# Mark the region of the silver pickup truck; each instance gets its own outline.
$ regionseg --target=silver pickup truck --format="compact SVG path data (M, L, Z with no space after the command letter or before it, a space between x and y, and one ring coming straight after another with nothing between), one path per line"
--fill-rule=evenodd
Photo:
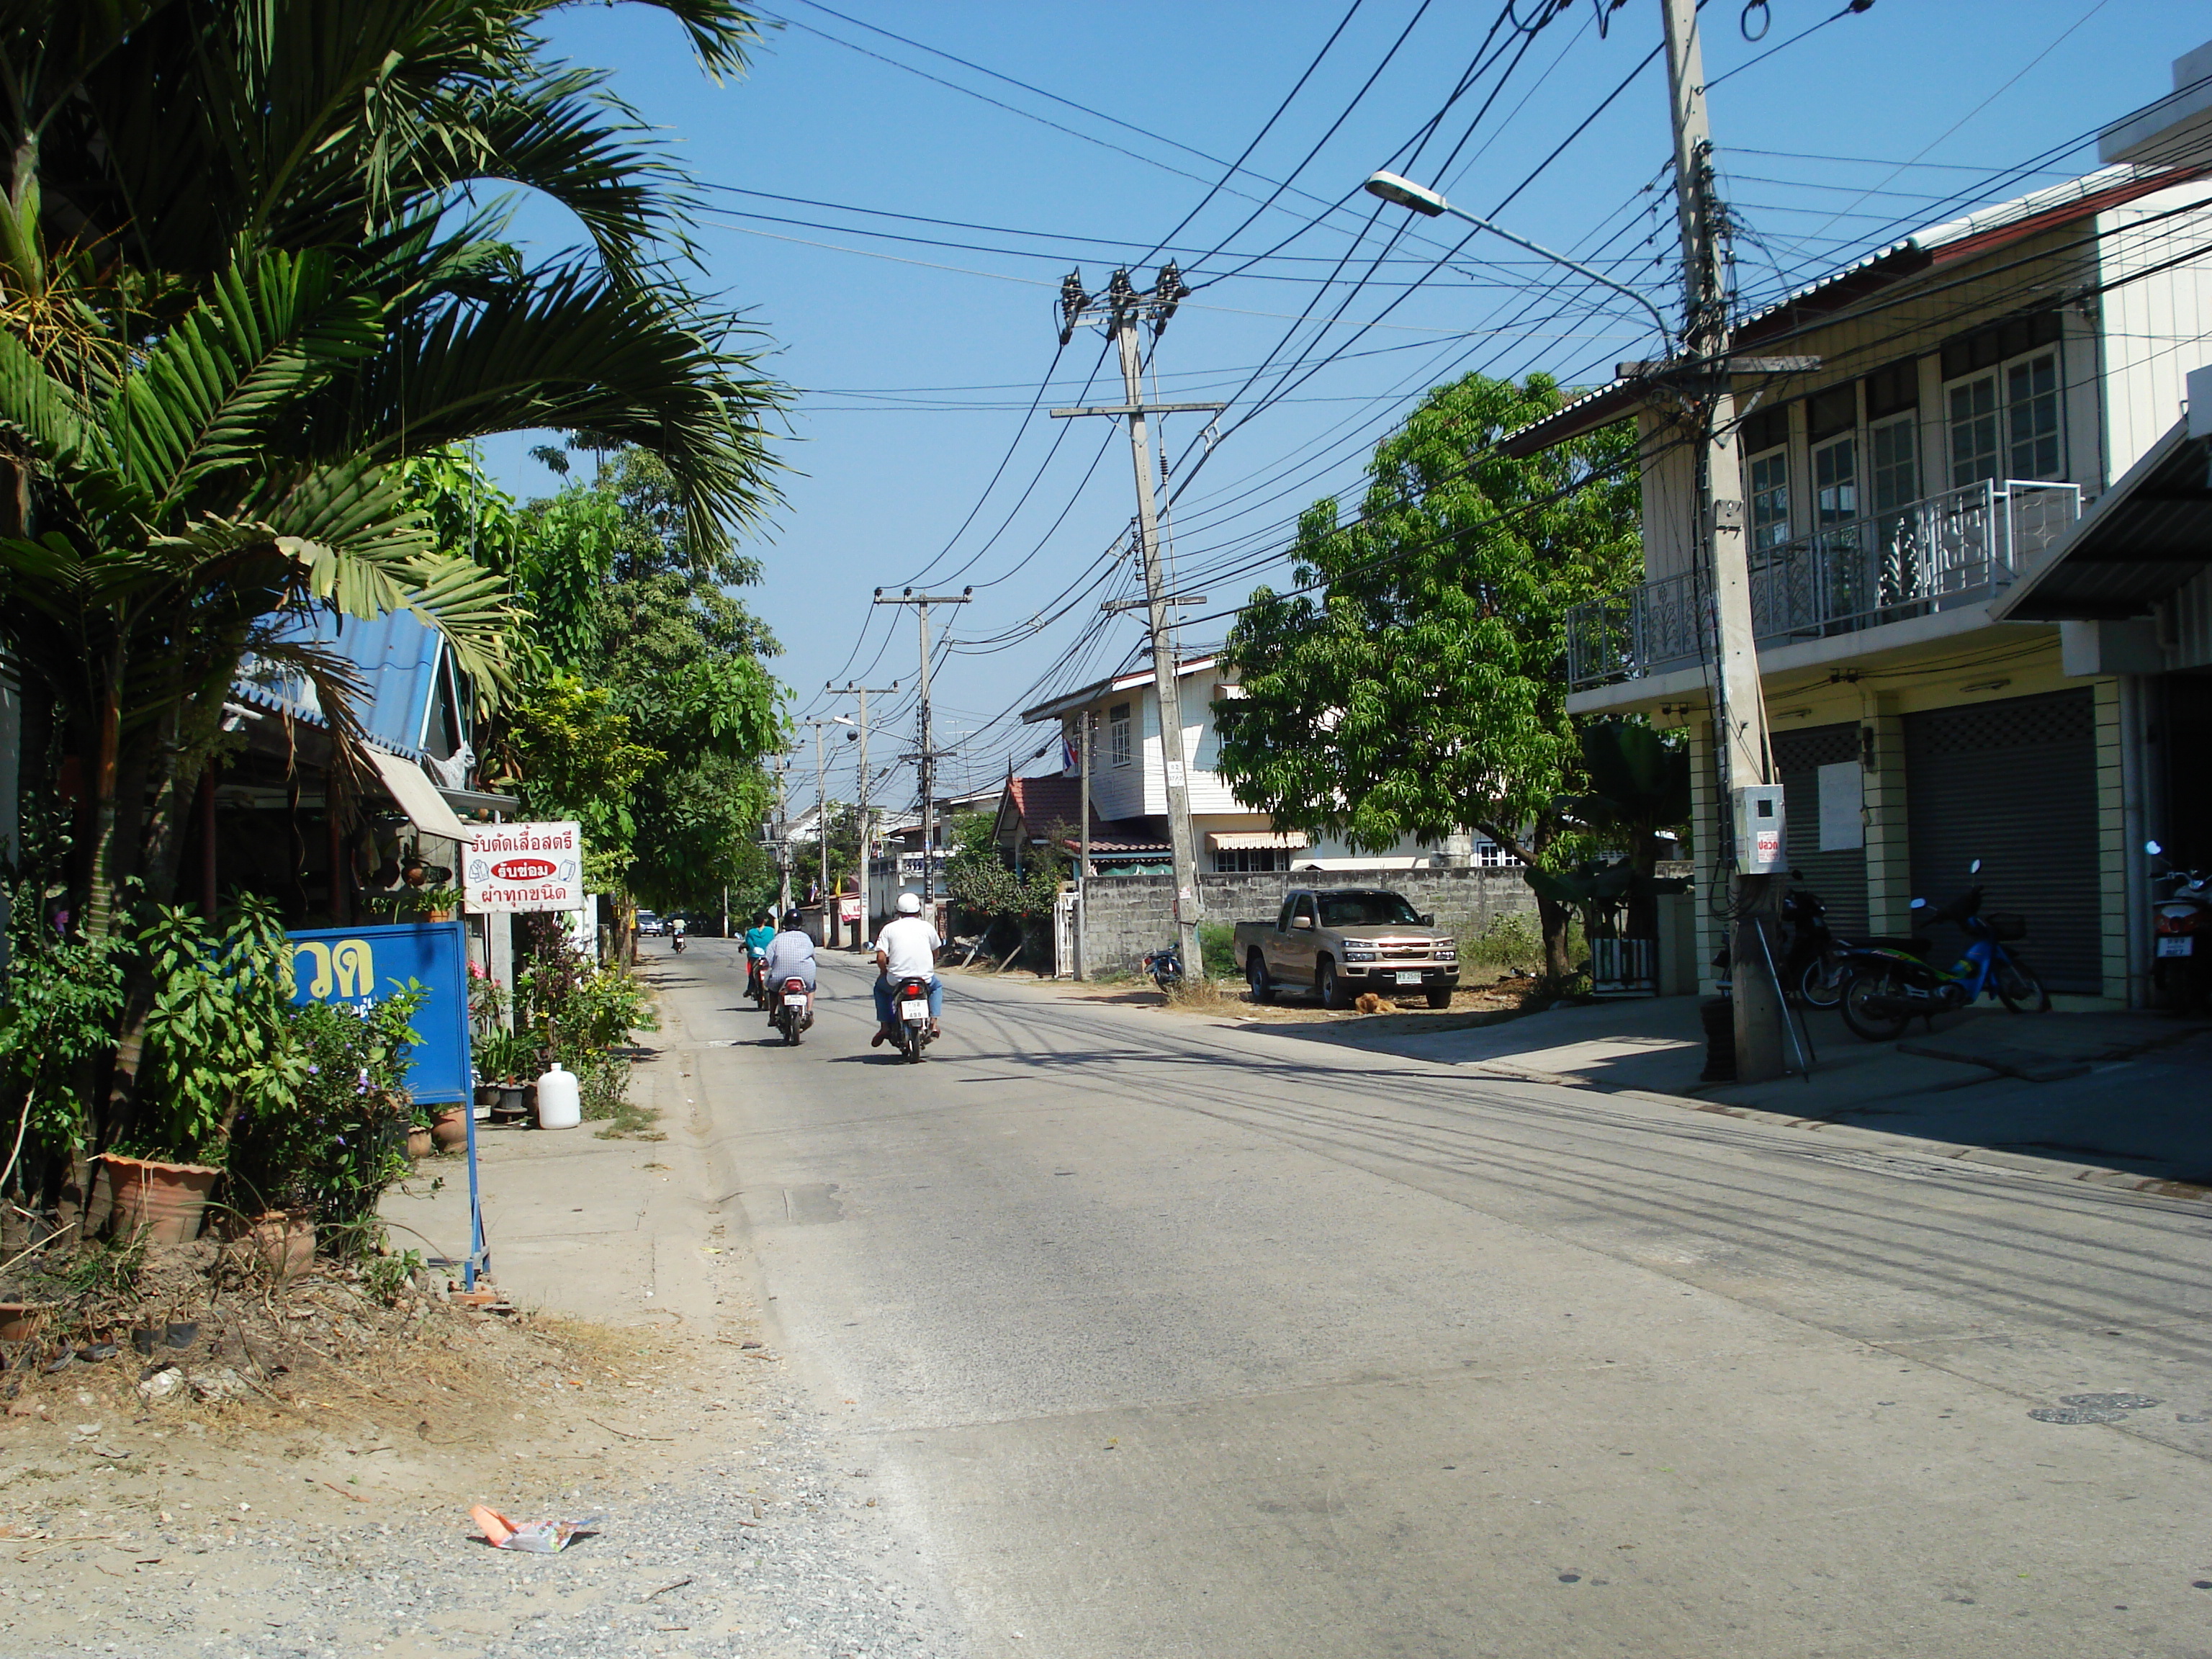
M1434 916L1416 913L1405 896L1385 889L1290 890L1274 922L1238 922L1234 930L1234 947L1255 1003L1272 1002L1279 987L1312 988L1326 1007L1344 1007L1365 990L1401 998L1419 989L1432 1009L1447 1007L1459 980L1455 939L1434 927Z

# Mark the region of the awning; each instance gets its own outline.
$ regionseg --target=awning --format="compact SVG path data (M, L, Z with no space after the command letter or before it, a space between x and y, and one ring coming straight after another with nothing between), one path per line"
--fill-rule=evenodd
M1992 621L2116 620L2148 616L2155 603L2169 598L2212 565L2212 483L2207 481L2212 451L2204 436L2191 435L2186 418L2174 426L2072 526L2068 534L2040 555L1990 611Z
M413 761L375 749L367 750L384 785L408 817L422 832L467 844L475 833L461 821L419 766Z
M1210 831L1206 836L1206 845L1211 850L1304 849L1310 844L1309 836L1301 832L1249 831L1241 832Z

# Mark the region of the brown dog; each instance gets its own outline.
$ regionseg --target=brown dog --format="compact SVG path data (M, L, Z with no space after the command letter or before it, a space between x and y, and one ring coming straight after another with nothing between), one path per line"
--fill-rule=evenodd
M1380 1012L1383 1006L1382 999L1376 994L1370 992L1360 994L1355 1000L1355 1006L1358 1012L1364 1015L1370 1015Z

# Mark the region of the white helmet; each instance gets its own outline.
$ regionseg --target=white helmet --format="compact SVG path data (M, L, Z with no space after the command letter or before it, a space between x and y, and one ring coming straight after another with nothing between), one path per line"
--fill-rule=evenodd
M922 908L920 896L911 892L904 892L899 895L896 903L896 911L902 915L920 915Z

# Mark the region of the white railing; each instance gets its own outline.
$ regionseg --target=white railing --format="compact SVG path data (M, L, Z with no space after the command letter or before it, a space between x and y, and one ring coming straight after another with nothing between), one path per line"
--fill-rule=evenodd
M1753 555L1750 580L1753 629L1761 647L1844 634L1981 601L2012 581L2026 559L2058 538L2080 514L2080 489L2070 484L2008 480L1984 481L1879 514L1832 526ZM1650 582L1626 593L1581 605L1569 614L1570 684L1579 690L1691 665L1710 658L1711 608L1702 575L1686 574Z

